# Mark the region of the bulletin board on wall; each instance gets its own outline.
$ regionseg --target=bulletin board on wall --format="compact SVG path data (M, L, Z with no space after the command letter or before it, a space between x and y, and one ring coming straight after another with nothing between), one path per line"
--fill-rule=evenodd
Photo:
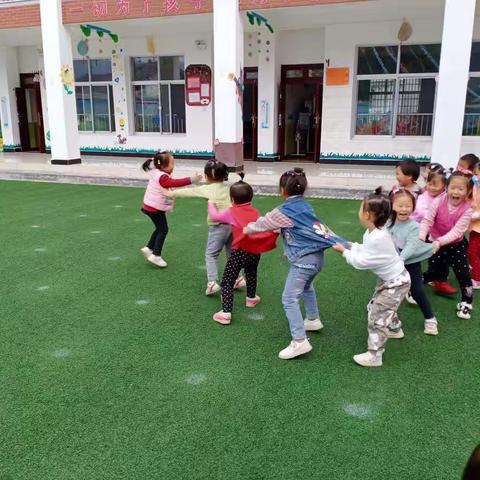
M190 106L208 106L211 102L211 70L208 65L200 64L191 64L186 67L185 71L186 83L185 81L186 95L186 103Z
M349 78L350 68L327 68L326 75L326 83L328 86L332 86L349 85Z

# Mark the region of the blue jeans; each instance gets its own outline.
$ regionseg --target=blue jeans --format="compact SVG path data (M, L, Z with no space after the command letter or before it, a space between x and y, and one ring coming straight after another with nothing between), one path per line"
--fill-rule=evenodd
M299 303L300 299L303 298L305 308L308 319L313 320L319 318L319 314L315 291L313 287L313 280L323 267L324 257L323 251L303 256L292 264L289 271L282 296L282 302L289 323L291 334L293 339L304 339L306 336L303 318Z

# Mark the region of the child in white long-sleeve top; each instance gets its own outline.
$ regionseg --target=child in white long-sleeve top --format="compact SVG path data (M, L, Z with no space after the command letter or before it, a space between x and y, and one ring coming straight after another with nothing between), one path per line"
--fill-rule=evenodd
M334 249L342 254L348 263L357 269L366 270L372 270L378 277L377 285L372 298L367 307L368 313L368 351L362 354L355 355L353 359L357 364L367 367L378 367L382 365L382 358L385 344L388 338L403 338L402 325L397 314L397 310L408 292L410 287L410 277L401 258L398 254L390 234L385 227L391 212L391 204L389 199L380 193L380 189L373 194L369 194L362 203L359 210L359 218L361 225L367 229L363 238L363 244L354 243L348 248L340 244L334 245Z

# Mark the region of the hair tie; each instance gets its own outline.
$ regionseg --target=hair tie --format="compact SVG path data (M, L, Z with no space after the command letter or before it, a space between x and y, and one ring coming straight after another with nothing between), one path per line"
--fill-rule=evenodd
M459 172L463 174L464 175L472 176L472 172L470 170L460 167L459 166L456 170L456 172Z

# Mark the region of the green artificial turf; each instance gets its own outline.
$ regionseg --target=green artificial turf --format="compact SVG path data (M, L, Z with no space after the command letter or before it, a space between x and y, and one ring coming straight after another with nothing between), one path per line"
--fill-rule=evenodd
M431 296L441 326L438 338L424 336L422 315L416 306L403 305L400 310L406 338L388 341L382 369L367 369L356 366L351 357L366 350L366 305L374 288L374 274L352 270L333 250L326 253L326 265L315 284L325 330L310 335L313 351L305 357L286 362L276 356L291 340L281 304L281 295L288 266L280 248L262 257L258 291L263 301L254 309L245 309L244 294L237 294L232 325L224 328L210 318L220 308L219 299L205 297L204 247L206 239L206 204L199 200L177 200L174 213L169 214L170 231L163 253L170 266L162 271L145 262L139 251L153 230L149 219L140 213L143 189L12 182L0 182L1 295L0 300L0 480L101 479L413 479L459 479L466 460L480 438L480 331L477 311L469 322L456 319L454 299ZM357 221L358 201L311 200L318 214L338 233L352 240L361 240L362 230ZM278 197L255 198L255 206L265 212L279 203Z

